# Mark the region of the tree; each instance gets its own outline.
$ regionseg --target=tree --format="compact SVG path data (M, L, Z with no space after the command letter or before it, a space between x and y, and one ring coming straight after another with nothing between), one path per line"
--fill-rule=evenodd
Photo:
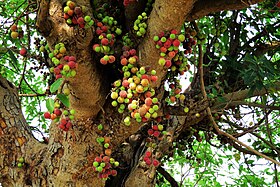
M1 32L0 121L0 181L3 186L153 186L164 186L162 176L173 186L179 186L172 176L162 167L162 163L168 163L172 157L186 158L188 162L197 163L196 168L206 157L198 157L194 147L202 142L208 145L205 149L211 150L211 146L227 151L233 148L238 151L234 156L237 162L243 152L248 169L260 158L268 159L273 167L273 182L279 186L277 168L280 164L279 119L280 61L279 50L279 2L255 0L249 1L161 0L126 0L122 1L88 0L65 1L57 0L12 0L7 3L0 1L1 15ZM191 84L184 90L180 84L179 75L186 75ZM38 141L31 132L42 129L49 136L43 135L43 141ZM46 101L47 112L40 109L42 101ZM268 184L263 179L256 183L263 186ZM218 185L218 181L200 185ZM248 155L257 155L251 161ZM254 184L256 177L247 183ZM52 119L51 125L45 119ZM34 128L34 118L38 126ZM23 106L26 119L21 110Z

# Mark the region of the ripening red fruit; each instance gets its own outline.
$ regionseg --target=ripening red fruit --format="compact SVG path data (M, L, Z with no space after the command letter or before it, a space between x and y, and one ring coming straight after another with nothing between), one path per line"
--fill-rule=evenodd
M151 159L148 159L144 162L148 165L151 165L152 163Z
M23 47L20 51L20 55L25 56L26 56L27 52L28 51L24 48Z
M174 103L176 101L176 97L175 96L171 96L170 99L171 103Z
M53 120L57 117L56 114L52 113L51 116L52 121Z
M148 129L148 133L150 136L153 135L154 132L153 129Z
M164 43L164 46L165 48L169 48L171 46L171 42L172 41L168 40Z
M105 149L105 155L110 156L112 154L112 150L110 149Z
M109 63L111 63L115 62L115 56L111 55L109 57Z
M173 41L173 44L175 47L179 47L181 42L177 39Z
M17 30L17 25L12 25L10 29L13 33L14 32Z
M50 119L51 118L51 114L49 112L45 112L44 115L45 120L46 119Z
M107 46L109 42L107 38L102 38L101 43L103 45Z
M67 123L67 120L64 118L60 120L60 123L64 125L68 124Z
M64 18L65 20L69 19L70 16L66 13L64 13Z
M103 58L101 58L100 61L101 64L106 65L108 62Z
M122 81L122 86L126 87L127 89L129 86L129 84L128 79L127 81L126 79Z
M60 74L60 70L57 66L55 69L54 67L54 73L55 75L59 75Z
M60 74L56 75L56 79L62 78L62 76L63 75Z
M77 20L77 22L80 26L81 25L85 24L84 18L83 17L79 17Z
M128 65L127 64L127 59L126 58L122 58L121 60L121 64L124 66Z
M152 99L148 97L148 98L145 99L145 103L147 106L151 106L152 104Z
M63 130L65 129L65 125L61 124L58 126L58 127Z
M109 163L110 161L110 157L108 156L104 156L102 160L103 160L103 162Z
M174 51L170 51L168 54L169 57L173 58L176 54Z
M160 50L161 52L165 53L167 50L167 48L165 47L161 47Z
M73 61L69 61L68 64L71 69L77 68L76 67L76 63Z
M173 29L171 32L171 34L177 34L177 30Z
M55 110L54 108L54 114L56 114L56 116L60 116L62 114L61 110L56 108Z
M155 167L159 166L160 162L158 160L154 159L153 162L153 164Z
M152 74L151 79L152 82L156 82L158 80L158 76L153 75Z
M153 136L158 137L160 136L160 132L158 131L154 131Z
M96 156L95 161L100 163L102 160L102 158L101 157L97 157Z
M127 97L127 92L125 90L121 90L119 93L120 97L125 98Z
M69 59L67 60L71 61L75 61L76 63L76 58L73 56L69 56Z
M158 131L158 126L157 125L153 125L152 128L153 130Z
M111 174L112 176L116 176L117 175L117 171L115 170L111 170Z
M172 64L172 62L170 60L166 60L165 65L165 67L170 68Z
M145 156L147 157L151 157L152 153L151 151L146 151Z
M134 49L130 49L132 50L129 50L130 55L132 56L136 55L136 50Z
M72 123L69 121L70 122L66 122L68 123L64 126L68 129L72 127Z
M108 28L106 26L102 26L101 29L103 32L107 32Z

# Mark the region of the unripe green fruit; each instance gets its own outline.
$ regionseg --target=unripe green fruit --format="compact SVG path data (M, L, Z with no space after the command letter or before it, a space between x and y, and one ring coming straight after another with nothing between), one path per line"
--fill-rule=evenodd
M181 33L178 37L179 41L182 42L185 40L185 36L182 34Z
M158 102L158 99L157 98L153 98L152 101L154 104Z
M112 92L111 95L112 100L113 99L117 99L118 97L118 93L116 92Z
M120 28L117 28L115 31L115 32L117 35L121 35L122 31Z
M111 103L113 107L115 107L119 104L118 103L117 101L112 101L112 103Z
M96 168L96 171L101 172L102 172L103 168L103 167L100 166Z
M23 163L19 163L17 164L18 168L22 168L23 167Z
M70 112L70 114L74 115L76 112L74 109L71 109Z
M99 165L99 163L95 161L94 163L93 161L93 166L97 168Z
M64 9L64 13L66 13L71 9L67 6L65 6Z
M69 88L65 88L63 91L63 92L65 95L69 95L70 93L70 89Z
M139 29L139 32L143 35L146 33L146 29L142 27Z
M159 124L158 126L158 130L161 131L163 130L163 125Z
M67 22L66 20L67 24L72 24L72 20L69 18L68 20L67 18Z
M152 75L156 75L156 70L152 70L151 73Z
M72 115L70 115L69 118L70 120L74 120L76 118Z
M40 52L44 52L45 51L45 47L43 46L42 45L39 49Z
M153 108L154 111L156 111L160 108L159 107L158 105L154 105Z
M188 113L189 112L189 108L187 107L185 107L184 110L185 113Z
M124 119L124 123L129 123L130 121L130 117L128 116Z
M25 163L23 162L25 161L23 157L21 157L17 160L21 163Z
M89 16L85 16L84 19L86 22L90 22L91 21L91 17Z
M76 71L75 70L71 70L70 73L71 77L74 77L76 75Z
M166 42L167 38L166 40L166 37L162 37L161 40L161 42Z
M63 68L64 71L68 72L70 69L69 65L64 65Z
M105 149L109 148L110 144L109 146L109 143L105 143L104 146L104 148L107 148Z
M169 38L170 37L172 39L176 39L176 35L174 34L170 34Z
M101 124L98 125L98 130L102 130L103 129L103 125Z
M115 163L114 161L114 166L118 167L119 166L119 162L117 160Z
M63 115L67 116L68 114L69 116L69 112L66 110L64 110L63 113Z

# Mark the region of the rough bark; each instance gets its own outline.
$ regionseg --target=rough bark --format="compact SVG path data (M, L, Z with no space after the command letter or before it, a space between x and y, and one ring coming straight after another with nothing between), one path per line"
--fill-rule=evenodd
M0 174L0 183L4 186L22 186L29 183L28 179L31 171L31 167L37 164L34 162L34 156L38 154L45 146L37 141L33 136L22 114L21 108L17 93L17 89L9 82L0 75ZM25 159L25 165L21 168L18 167L18 159L22 157Z

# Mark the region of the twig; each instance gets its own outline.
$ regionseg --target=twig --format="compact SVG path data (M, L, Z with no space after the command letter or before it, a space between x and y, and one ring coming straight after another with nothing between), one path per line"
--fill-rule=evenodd
M279 187L279 181L278 176L278 172L276 164L274 164L274 168L275 178L275 182L277 186L278 187Z
M220 130L213 117L211 113L211 110L208 106L207 109L207 113L209 118L213 125L213 126L219 136L220 135L225 136L236 142L242 146L246 147L249 151L253 152L254 154L264 158L270 161L275 164L279 165L280 167L280 162L277 161L259 152L247 145L237 139L231 135L225 132ZM204 97L205 98L207 98L207 95L205 89L203 77L203 53L201 44L198 45L199 51L199 68L200 78L201 90Z
M49 94L47 93L38 94L40 93L36 94L20 94L17 96L22 97L35 97L42 96L46 96Z

